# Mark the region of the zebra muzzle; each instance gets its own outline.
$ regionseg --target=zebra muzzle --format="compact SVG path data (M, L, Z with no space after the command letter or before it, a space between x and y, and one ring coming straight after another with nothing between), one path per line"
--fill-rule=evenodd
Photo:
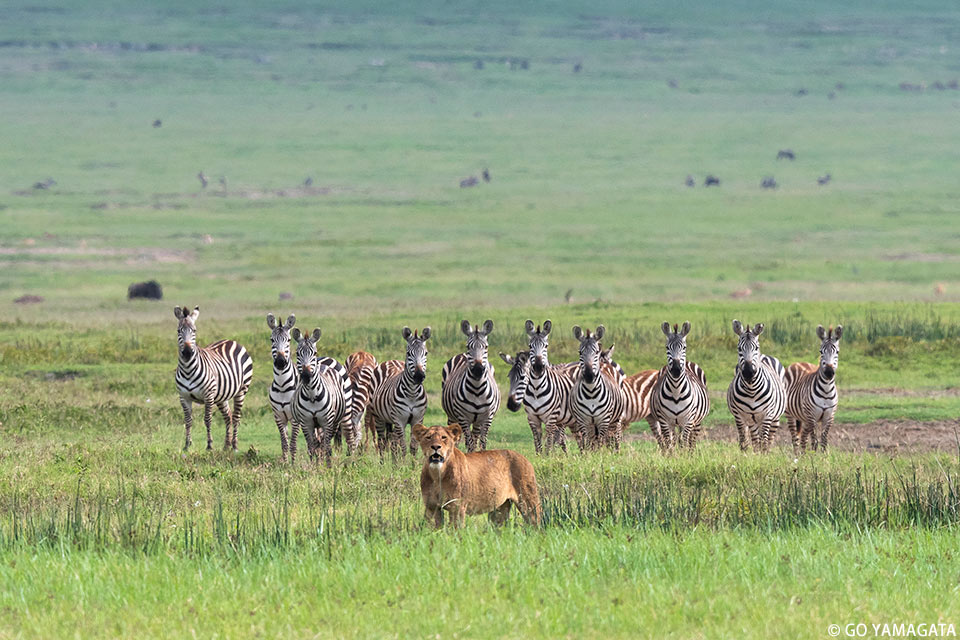
M517 412L521 407L521 403L518 402L515 397L511 395L508 397L507 404L507 408L512 412Z
M835 370L833 366L829 365L824 365L823 370L824 376L829 380L835 376Z

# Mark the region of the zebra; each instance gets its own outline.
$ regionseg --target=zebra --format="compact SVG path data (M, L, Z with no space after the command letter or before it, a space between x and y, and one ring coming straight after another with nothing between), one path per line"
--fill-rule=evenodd
M237 434L242 412L243 401L251 383L253 366L252 359L244 347L232 340L220 340L199 349L196 343L196 323L199 313L198 305L191 313L186 313L186 308L177 307L173 310L178 322L178 362L175 379L184 414L185 428L184 452L191 446L192 403L204 404L204 422L207 433L207 450L212 450L211 423L213 407L218 407L226 423L225 449L237 450ZM233 398L233 415L226 404Z
M827 448L827 439L838 403L838 394L836 386L836 374L839 357L839 344L842 334L842 325L826 330L820 325L817 329L817 335L821 341L819 366L808 363L795 363L786 368L785 379L787 397L785 414L792 437L795 454L805 452L808 436L815 451L818 447L816 425L821 424L820 449L825 452Z
M526 320L525 327L529 340L528 350L519 352L514 360L501 354L501 358L513 366L508 376L511 384L507 408L516 412L522 406L526 412L537 455L543 452L542 438L545 432L548 453L554 443L567 452L565 430L570 427L580 443L578 425L570 409L569 399L575 382L578 363L550 364L548 355L549 335L552 329L552 321L546 320L542 326L535 326L532 320Z
M318 357L316 344L321 336L321 329L315 328L311 335L304 335L295 327L290 334L297 342L297 366L300 376L294 403L294 418L305 435L311 457L321 456L329 467L333 450L331 444L333 436L339 431L346 436L348 452L355 453L358 443L352 427L353 386L345 367L331 357Z
M623 378L619 374L617 369L608 363L601 361L601 347L600 342L605 334L605 328L600 324L592 335L588 329L585 333L577 324L573 328L573 335L580 343L580 356L577 376L570 398L570 409L577 423L584 448L594 448L603 443L615 443L619 449L619 439L618 435L624 408L624 395L621 385Z
M500 404L500 391L494 376L494 368L488 358L488 337L493 329L493 320L487 320L482 327L472 327L466 319L461 322L461 330L466 336L466 352L455 356L445 363L441 376L441 402L449 424L459 424L463 429L467 451L471 452L478 448L486 451L488 430Z
M298 377L290 349L290 331L296 320L295 314L290 314L285 323L277 324L274 314L266 314L267 325L271 330L271 353L273 361L273 379L269 391L269 400L280 436L282 459L285 463L289 452L291 464L295 460L299 427L293 415L293 405L296 393ZM287 432L289 426L290 431L289 442Z
M693 448L700 431L702 421L710 411L710 402L705 374L700 366L686 360L686 337L689 333L691 325L687 321L680 328L674 323L672 331L668 322L663 322L661 328L666 338L667 365L659 370L650 396L650 411L655 423L651 422L651 428L661 450L667 453L673 446Z
M643 370L630 376L624 376L623 385L625 408L619 431L621 439L624 431L628 429L631 424L643 420L647 421L655 438L657 438L660 431L659 424L651 412L651 402L652 392L660 374L660 370ZM609 363L622 371L617 363L612 360L613 344L606 350L601 351L601 359Z
M768 451L785 408L786 398L783 367L777 358L761 354L759 346L759 337L764 329L764 324L757 324L752 330L748 324L745 328L738 320L732 320L733 331L738 337L738 360L734 377L729 386L727 394L727 403L736 423L741 451L746 451L748 446L747 431L754 451L764 452Z
M394 458L404 454L404 433L406 425L415 426L422 423L428 401L422 384L426 376L427 354L426 342L431 336L431 327L425 327L419 336L408 327L403 327L402 334L407 343L405 362L389 361L380 364L374 372L373 394L367 410L372 412L377 434L378 448L382 457L388 438ZM409 448L411 453L415 455L417 444L411 433Z
M371 415L363 415L372 396L373 375L377 365L377 359L371 354L364 351L358 351L349 355L345 361L345 366L353 384L353 402L352 415L353 427L358 442L362 443L364 429L360 421L365 419L365 425L370 437L375 437L375 432Z

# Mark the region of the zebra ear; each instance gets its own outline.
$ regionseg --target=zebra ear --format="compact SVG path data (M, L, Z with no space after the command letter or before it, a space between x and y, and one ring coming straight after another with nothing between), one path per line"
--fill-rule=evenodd
M822 325L818 325L817 330L816 328L816 333L818 337L821 341L826 340L826 333L824 328Z
M271 313L267 313L266 319L268 326L271 330L275 330L277 326L275 316Z
M595 333L595 337L598 341L602 339L605 334L605 328L603 324L597 326Z
M430 337L431 333L431 328L428 326L422 329L420 336L422 341L426 341Z
M199 315L199 306L196 306L189 316L192 321L195 323Z
M489 319L484 322L483 327L483 333L485 336L490 334L494 327L493 320Z
M464 319L461 324L461 330L467 337L471 336L474 332L472 326L468 320Z
M299 343L301 340L302 336L301 332L299 328L294 328L291 333L291 337L293 337L293 339Z
M670 330L670 326L669 322L663 322L661 326L662 331L666 336L670 336L671 332Z
M689 321L685 321L683 325L680 333L681 337L686 337L690 331L691 325Z
M532 320L528 319L525 323L525 329L528 336L531 337L535 334L535 326Z
M734 333L738 336L742 334L743 330L742 324L738 319L734 319L732 324Z
M612 362L612 355L616 346L612 343L609 348L605 350L601 350L601 359L607 360Z
M838 342L841 338L842 332L842 325L837 325L834 331L834 340Z
M284 329L288 331L293 327L296 321L296 318L294 314L290 314L287 319L285 324L283 326Z
M572 329L573 333L573 336L578 340L582 340L583 335L583 331L581 327L578 325L574 325Z
M411 337L413 333L410 328L405 326L402 330L402 336L405 340L409 342Z
M763 333L764 329L764 324L760 323L759 323L755 325L754 330L753 332L755 336L758 336Z
M178 320L182 320L184 316L183 311L183 309L179 306L175 306L174 310L174 314L175 316Z
M552 328L552 323L549 319L544 322L543 327L543 335L546 336L551 332Z
M499 355L503 361L509 365L513 366L515 362L515 360L513 357L503 353L504 352L500 352Z
M321 329L319 328L315 328L312 333L311 340L314 344L315 343L320 339L321 335Z

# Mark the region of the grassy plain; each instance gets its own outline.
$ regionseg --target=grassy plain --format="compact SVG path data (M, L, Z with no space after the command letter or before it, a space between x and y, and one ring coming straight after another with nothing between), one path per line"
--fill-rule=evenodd
M307 3L5 2L0 17L0 529L0 637L288 637L339 636L388 637L825 637L828 623L960 620L959 448L899 455L837 451L796 461L785 447L764 458L740 455L730 443L705 442L694 454L662 459L648 440L632 441L624 453L535 459L547 513L542 531L494 530L476 518L461 532L428 532L421 521L415 462L338 461L330 471L284 466L265 395L270 373L264 313L297 313L302 327L322 326L324 352L339 357L363 347L382 359L401 356L400 327L432 325L428 421L440 422L439 367L460 348L459 319L495 319L491 353L521 348L523 319L554 319L553 359L574 359L571 325L606 323L625 369L659 367L664 359L659 322L691 320L690 356L704 366L713 396L712 429L730 423L722 396L736 360L730 318L768 324L767 350L787 361L816 358L815 324L844 323L838 420L850 426L884 420L943 424L960 414L956 377L960 336L960 228L956 189L960 8L948 2L874 3L852 9L821 1L696 3L350 3L335 7ZM179 452L183 425L171 378L175 360L173 304L201 305L201 341L234 336L251 349L257 366L236 455ZM525 419L504 410L495 420L490 442L533 454ZM127 302L126 285L153 277L165 287L163 303ZM458 181L485 168L493 181L462 190ZM722 178L718 189L699 186L708 172ZM13 304L24 293L44 297L38 305ZM759 188L767 174L778 179L776 191ZM775 160L788 147L797 160Z

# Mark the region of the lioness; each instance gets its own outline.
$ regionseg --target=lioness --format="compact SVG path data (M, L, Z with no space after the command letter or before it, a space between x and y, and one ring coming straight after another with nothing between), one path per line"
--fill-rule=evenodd
M502 525L507 519L513 502L528 524L540 525L541 507L533 466L524 456L510 450L492 450L465 454L456 447L462 433L460 425L426 427L422 424L414 427L411 433L419 443L426 457L421 475L421 490L426 509L425 516L439 528L443 523L443 510L449 511L453 526L462 525L465 516L488 513L491 522Z

